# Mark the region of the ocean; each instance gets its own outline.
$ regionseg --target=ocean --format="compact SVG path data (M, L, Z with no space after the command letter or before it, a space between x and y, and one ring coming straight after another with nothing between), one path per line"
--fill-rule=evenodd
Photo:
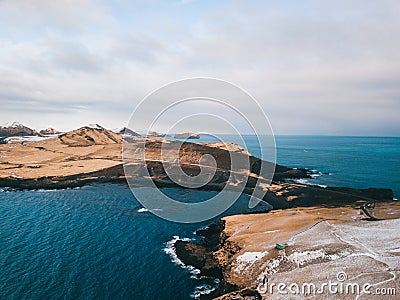
M206 278L196 279L196 271L180 266L170 245L178 238L199 239L192 233L197 229L206 225L214 220L193 224L181 224L162 220L141 207L127 186L119 184L101 184L74 189L56 190L14 191L0 188L0 299L190 299L213 287L216 283ZM315 170L319 176L306 180L308 184L352 187L356 188L377 187L393 188L396 198L400 198L399 168L400 164L400 138L366 137L281 136L277 136L277 163L292 167L304 167ZM170 188L163 191L182 201L201 201L214 196L215 192L198 191ZM239 213L247 208L248 196L243 195L225 215ZM259 155L254 136L245 136L249 151ZM235 137L226 136L225 140L235 141Z

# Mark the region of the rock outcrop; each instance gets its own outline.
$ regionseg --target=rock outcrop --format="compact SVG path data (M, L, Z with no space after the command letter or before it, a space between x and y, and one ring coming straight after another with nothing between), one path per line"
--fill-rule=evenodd
M118 128L120 129L113 130L113 132L123 135L128 135L134 137L138 137L142 136L138 133L126 127L122 127L124 128Z
M53 128L50 127L45 129L40 130L40 135L53 135L60 134L61 132Z

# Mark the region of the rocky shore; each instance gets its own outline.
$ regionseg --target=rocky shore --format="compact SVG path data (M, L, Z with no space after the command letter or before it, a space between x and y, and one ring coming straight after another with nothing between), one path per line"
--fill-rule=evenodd
M42 141L0 144L0 187L8 187L20 189L33 189L46 188L51 189L81 186L87 184L109 182L126 182L122 159L123 136L103 128L84 127L77 130L62 134ZM251 195L258 182L265 183L266 189L270 180L260 173L261 160L253 156L235 144L205 144L171 141L166 142L159 138L145 138L134 136L129 144L133 152L140 148L140 143L146 143L146 161L132 164L130 175L140 187L143 183L141 179L144 169L148 171L155 184L160 187L172 187L176 186L165 171L165 167L174 164L174 155L169 159L169 150L172 154L176 144L180 145L179 159L180 165L185 173L189 175L196 175L200 172L199 161L204 154L212 155L218 164L215 174L208 184L202 187L203 190L221 190L227 185L230 172L230 155L244 156L249 162L249 170L245 171L247 182L243 192ZM305 169L294 169L276 165L273 181L264 199L276 209L300 206L325 205L335 205L355 202L361 200L375 199L381 201L393 199L393 192L388 189L372 189L360 190L344 188L325 188L293 183L286 181L292 179L309 178L312 172ZM235 191L235 184L227 187ZM163 156L160 155L163 146Z

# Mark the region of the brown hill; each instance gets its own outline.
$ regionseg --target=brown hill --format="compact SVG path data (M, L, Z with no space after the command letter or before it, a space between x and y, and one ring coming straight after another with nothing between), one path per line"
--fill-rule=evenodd
M88 146L97 145L118 144L122 143L122 138L117 134L111 131L107 130L103 128L102 129L98 128L82 127L82 128L63 134L59 136L59 140L64 144L70 146Z

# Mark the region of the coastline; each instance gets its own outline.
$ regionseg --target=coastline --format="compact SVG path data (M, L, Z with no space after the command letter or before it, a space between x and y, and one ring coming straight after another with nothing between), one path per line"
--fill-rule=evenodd
M183 142L183 153L180 157L180 165L185 173L196 175L200 171L199 160L204 154L209 154L216 158L217 170L209 183L198 189L208 191L221 191L228 182L230 165L229 158L230 154L240 155L249 159L248 179L243 193L251 195L259 179L269 191L262 199L273 206L273 211L254 214L241 214L223 218L219 223L197 231L204 241L200 244L178 239L173 245L177 256L183 264L200 271L199 276L207 276L218 279L219 284L216 290L202 297L207 300L216 297L229 297L236 294L241 297L262 297L256 289L259 282L258 265L270 262L282 257L284 264L294 256L309 253L315 256L318 263L324 262L329 257L340 256L340 252L336 252L329 248L327 252L304 245L293 253L277 252L273 250L274 243L282 243L321 221L322 225L314 226L320 231L313 234L329 233L333 225L324 221L336 223L344 223L354 220L354 210L362 204L372 200L381 205L389 205L393 203L393 190L376 188L358 189L339 187L324 187L292 182L317 175L312 170L275 165L276 172L271 184L260 172L261 160L253 156L239 146L232 144L199 144ZM83 128L43 141L6 144L0 144L0 187L9 187L17 189L57 189L70 188L99 183L126 183L122 154L123 141L121 136L104 129ZM132 164L134 172L129 175L135 179L134 183L139 187L146 186L143 180L143 170L148 171L156 187L180 187L169 178L164 168L173 165L174 161L162 161L160 152L163 145L163 139L153 138L149 139L135 138L136 143L146 143L146 163ZM263 234L267 234L268 243L259 243L255 237L260 233L253 231L257 222L262 224ZM295 220L296 226L283 225L277 228L270 225L286 221ZM235 268L241 272L248 271L247 276L235 275ZM244 243L240 238L244 234L253 238ZM313 212L307 218L303 212ZM235 185L227 187L235 192ZM341 217L342 213L347 216L346 220ZM176 142L168 141L166 145L171 144ZM265 224L267 219L272 224ZM238 260L243 265L237 266ZM251 281L244 280L251 277ZM300 216L298 221L296 215Z
M295 208L271 211L267 213L228 216L204 229L200 229L196 233L203 238L201 244L188 241L176 241L176 255L187 265L195 265L203 275L218 278L221 283L219 288L201 299L242 299L246 295L252 299L287 299L279 294L272 295L270 290L260 294L259 285L267 278L273 282L313 282L317 284L328 278L335 279L336 273L343 271L349 276L374 272L367 278L372 283L379 283L380 278L390 276L392 272L396 279L400 274L398 260L400 253L396 241L400 236L396 229L400 221L400 202L394 201L379 204L380 215L385 215L385 219L377 222L370 222L360 214L354 205L334 208L321 207ZM288 248L281 250L275 249L275 244L288 242ZM388 288L399 287L391 281L383 281L382 285ZM325 292L322 296L328 299L336 299ZM325 270L318 274L310 270ZM364 241L358 241L362 236ZM368 240L369 235L374 238Z
M146 185L142 179L145 170L150 173L151 178L157 187L174 187L179 186L172 181L164 169L175 164L171 161L161 161L161 147L166 147L162 139L154 138L148 139L136 138L131 146L136 150L140 143L146 143L146 163L140 162L124 166L122 160L122 149L123 141L121 136L105 129L97 129L85 127L44 141L5 144L0 144L0 187L9 187L17 189L53 189L75 187L96 183L126 183L124 168L131 168L129 184L139 187ZM393 199L393 192L389 189L357 189L330 187L322 187L290 182L297 179L311 178L316 173L306 169L286 167L276 164L274 177L270 186L269 181L260 171L261 160L253 156L239 146L232 144L211 143L203 144L185 142L181 145L183 150L180 159L180 166L186 174L197 175L200 169L198 163L201 157L206 154L216 157L217 167L214 177L199 190L220 191L227 185L227 189L235 191L237 186L227 184L230 171L230 154L242 156L250 160L250 168L247 172L248 179L243 193L251 195L257 183L261 183L268 192L263 199L277 209L301 206L326 205L334 206L366 200L389 201ZM166 144L172 148L175 142L170 140ZM336 201L340 194L340 202Z

